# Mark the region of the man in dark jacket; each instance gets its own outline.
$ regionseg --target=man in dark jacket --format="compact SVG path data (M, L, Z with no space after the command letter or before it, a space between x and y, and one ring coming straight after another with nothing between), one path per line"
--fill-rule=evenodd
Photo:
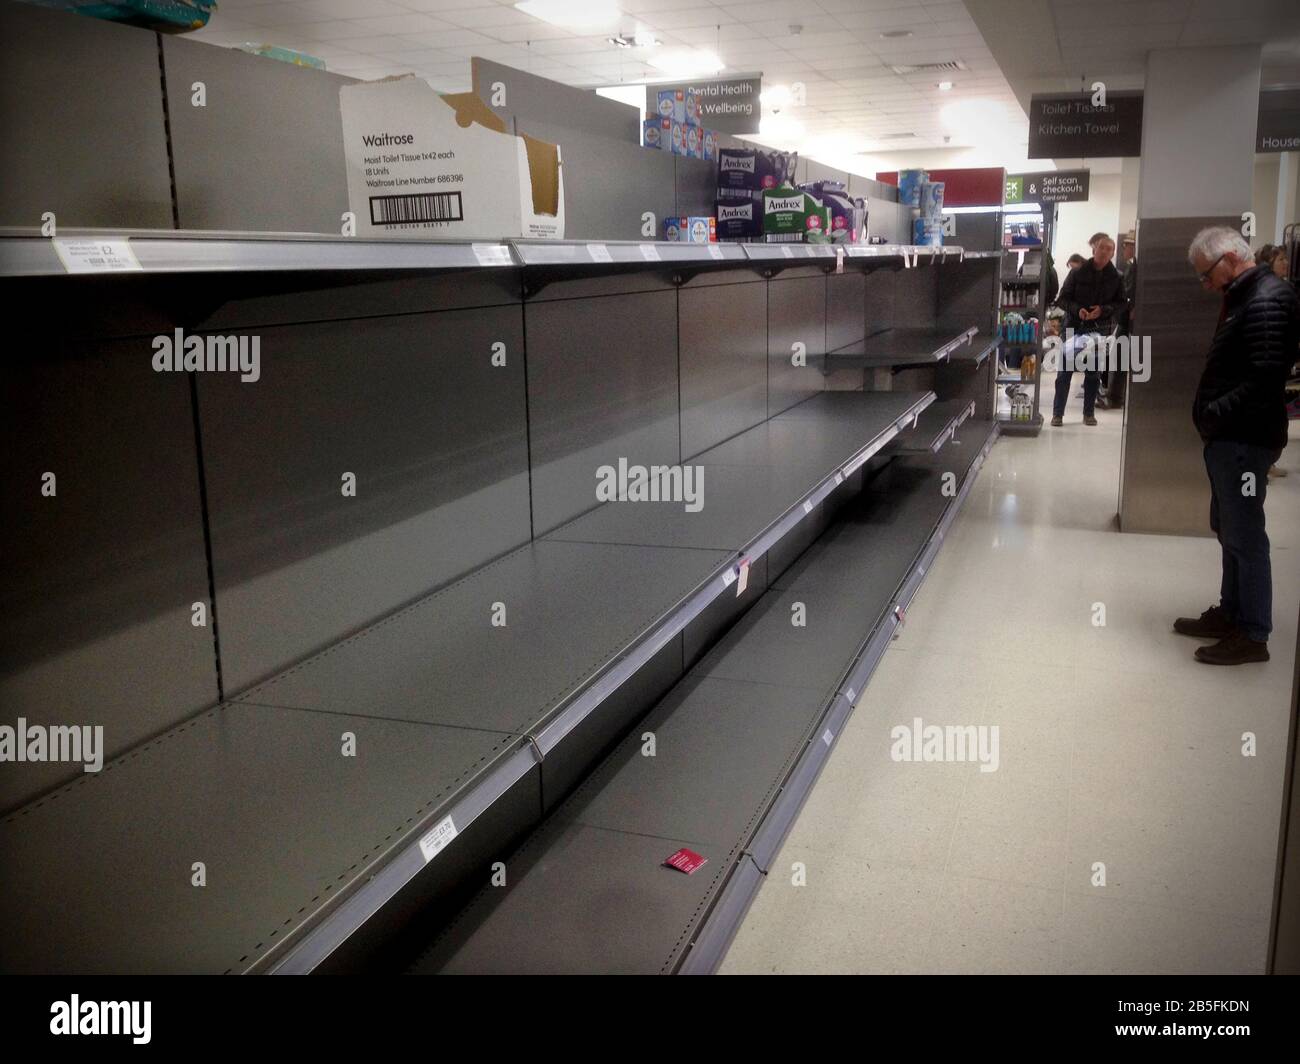
M1067 343L1063 350L1064 360L1057 373L1051 425L1062 425L1072 379L1075 353L1081 350L1088 337L1104 336L1112 332L1125 305L1122 279L1112 262L1115 251L1114 241L1106 233L1096 233L1090 241L1094 256L1069 273L1056 302L1066 313L1066 324L1075 334L1075 344ZM1096 361L1084 370L1084 424L1091 426L1097 425L1094 412L1100 377Z
M1220 641L1196 650L1196 660L1212 664L1231 665L1269 660L1267 642L1271 627L1271 569L1264 508L1268 471L1287 443L1285 379L1300 340L1300 304L1292 287L1274 275L1269 264L1256 265L1248 244L1235 229L1215 226L1198 232L1189 249L1189 259L1205 286L1224 294L1221 314L1193 404L1193 421L1205 444L1204 455L1211 486L1210 523L1222 547L1221 602L1195 618L1178 618L1175 632Z

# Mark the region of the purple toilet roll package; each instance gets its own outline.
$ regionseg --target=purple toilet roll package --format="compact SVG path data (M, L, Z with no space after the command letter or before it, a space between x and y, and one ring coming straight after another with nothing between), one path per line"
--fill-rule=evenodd
M792 181L798 157L796 153L768 152L752 149L721 148L718 152L719 169L718 174L718 186L720 195L729 196L732 191L747 192L760 192Z
M762 239L763 227L763 215L761 194L744 198L718 198L715 204L717 240L758 241Z
M799 188L813 196L831 211L831 227L828 235L834 243L857 243L865 240L867 209L865 199L850 197L845 186L842 182L828 180L801 184Z

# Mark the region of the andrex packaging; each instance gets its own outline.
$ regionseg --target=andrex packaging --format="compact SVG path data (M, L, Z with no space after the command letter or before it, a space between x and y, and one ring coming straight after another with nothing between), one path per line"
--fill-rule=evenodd
M718 186L721 194L726 195L728 190L759 192L777 187L792 180L797 160L797 153L766 152L752 149L721 148L718 152L719 165Z
M763 191L763 232L765 240L778 240L824 242L830 239L830 211L809 193L788 186Z
M763 232L762 219L762 198L751 197L743 199L718 199L715 204L717 238L723 240L755 241L760 240Z
M799 185L801 190L809 193L830 210L830 224L828 234L832 241L838 243L856 243L865 239L866 216L866 203L864 199L850 197L843 182L833 181L820 181Z

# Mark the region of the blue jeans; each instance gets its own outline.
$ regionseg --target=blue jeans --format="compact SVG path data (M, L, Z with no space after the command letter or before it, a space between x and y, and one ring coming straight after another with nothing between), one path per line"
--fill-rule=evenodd
M1205 444L1204 456L1211 487L1210 524L1220 543L1222 551L1221 609L1252 640L1267 641L1271 628L1271 581L1270 544L1265 529L1265 501L1268 469L1280 456L1280 451L1260 446L1223 440Z
M1077 334L1062 347L1062 363L1056 375L1053 409L1053 417L1063 417L1069 397L1074 371L1074 356L1083 351L1090 341L1094 339L1095 334ZM1100 373L1096 368L1080 370L1084 373L1083 413L1085 417L1093 417L1095 410L1095 402L1100 386Z

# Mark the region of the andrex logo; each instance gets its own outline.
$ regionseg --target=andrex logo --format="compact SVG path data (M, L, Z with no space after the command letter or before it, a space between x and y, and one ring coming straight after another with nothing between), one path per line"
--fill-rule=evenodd
M151 1039L151 1002L126 1002L81 1001L79 995L73 994L70 1001L55 1001L51 1006L50 1032L54 1035L130 1035L134 1044L148 1044Z
M764 199L765 213L771 213L786 211L802 212L805 207L804 196L801 194L797 196L783 197L770 196Z
M752 220L753 216L752 203L734 207L722 205L718 203L718 222L724 222L730 220Z

